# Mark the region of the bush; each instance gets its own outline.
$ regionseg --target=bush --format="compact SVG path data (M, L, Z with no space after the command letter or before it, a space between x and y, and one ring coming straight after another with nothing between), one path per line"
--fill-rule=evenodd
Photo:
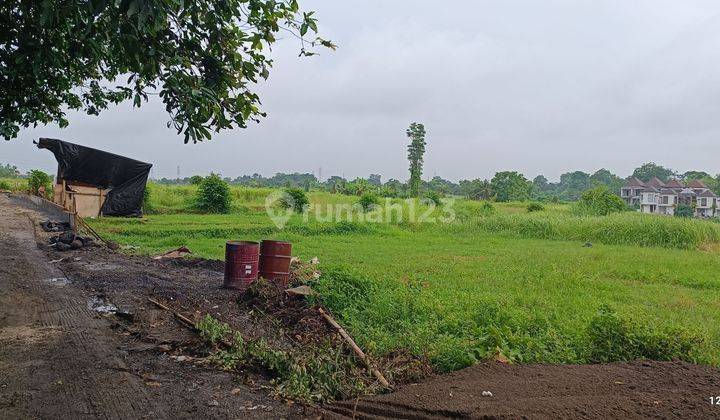
M148 183L145 187L143 194L142 209L144 213L150 213L154 210L153 206L151 202L152 193L151 189L151 185Z
M430 191L425 194L424 199L427 202L432 202L435 206L440 207L443 205L442 200L442 198L440 194L434 191Z
M199 211L210 213L229 213L231 201L229 187L227 183L221 179L219 175L212 174L203 179L198 188L195 201L195 206Z
M546 210L545 209L543 205L539 203L533 202L534 203L530 203L527 207L527 212L534 212Z
M0 190L11 190L11 188L10 184L5 181L0 181Z
M374 194L366 193L359 198L358 204L362 207L363 211L368 212L366 211L371 211L379 204L379 200Z
M284 191L283 196L279 202L280 206L284 208L291 208L294 212L299 213L303 213L308 205L309 201L306 194L302 189L294 188L289 188Z
M606 305L602 305L596 316L591 320L587 330L589 339L588 362L603 363L619 361L628 361L640 359L661 360L669 361L679 359L687 361L694 361L692 354L694 349L702 345L702 340L684 330L677 328L668 328L658 329L622 318L616 314L614 310Z
M612 192L605 186L599 186L583 192L580 199L576 205L574 210L578 213L588 215L607 215L612 213L626 211L628 207L623 200L617 195Z
M682 203L677 205L674 212L674 216L679 217L690 218L694 216L694 210L692 206L691 205L683 204Z
M40 195L40 191L44 189L44 195L47 197L51 196L52 192L52 179L49 175L42 171L38 170L31 170L29 173L28 183L28 187L31 193L36 195Z
M491 202L487 201L484 201L480 207L480 213L483 215L487 216L491 215L495 213L495 209Z
M202 182L204 178L202 176L198 175L192 175L189 180L191 185L200 185Z

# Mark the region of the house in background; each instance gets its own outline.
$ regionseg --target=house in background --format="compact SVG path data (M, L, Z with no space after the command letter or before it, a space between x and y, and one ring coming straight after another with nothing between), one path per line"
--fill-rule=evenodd
M678 204L683 204L695 207L695 217L715 217L719 216L720 199L700 180L692 180L686 185L675 179L669 180L666 184L657 178L653 178L646 182L634 177L627 179L626 185L621 188L620 196L629 206L638 207L640 212L653 214L674 215L675 209Z

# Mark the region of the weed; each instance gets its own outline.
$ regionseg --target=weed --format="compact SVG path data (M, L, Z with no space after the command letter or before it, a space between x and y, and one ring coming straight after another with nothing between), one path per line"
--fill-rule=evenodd
M528 204L527 208L527 212L535 212L542 211L545 209L543 205L540 203L533 202L533 203Z
M208 314L195 325L201 336L211 343L212 345L216 345L221 342L224 338L228 336L230 332L230 328L228 324L220 322Z

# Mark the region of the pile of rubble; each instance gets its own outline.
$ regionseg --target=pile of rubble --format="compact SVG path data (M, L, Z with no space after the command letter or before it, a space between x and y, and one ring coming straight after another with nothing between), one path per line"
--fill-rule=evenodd
M59 235L55 236L49 238L51 246L53 246L59 251L63 251L74 250L93 245L94 239L90 237L85 237L77 235L72 232L65 232Z
M41 228L46 232L62 232L66 231L71 230L70 223L66 222L56 222L48 220L40 223Z

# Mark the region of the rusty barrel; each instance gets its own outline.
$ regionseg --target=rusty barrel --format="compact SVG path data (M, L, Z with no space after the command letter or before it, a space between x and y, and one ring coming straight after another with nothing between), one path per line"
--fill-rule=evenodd
M226 244L224 282L224 287L237 290L245 291L251 283L257 280L258 276L260 244L258 242L238 241L228 241Z
M279 288L286 288L289 282L292 244L288 242L268 240L262 240L260 247L260 277L265 278Z

